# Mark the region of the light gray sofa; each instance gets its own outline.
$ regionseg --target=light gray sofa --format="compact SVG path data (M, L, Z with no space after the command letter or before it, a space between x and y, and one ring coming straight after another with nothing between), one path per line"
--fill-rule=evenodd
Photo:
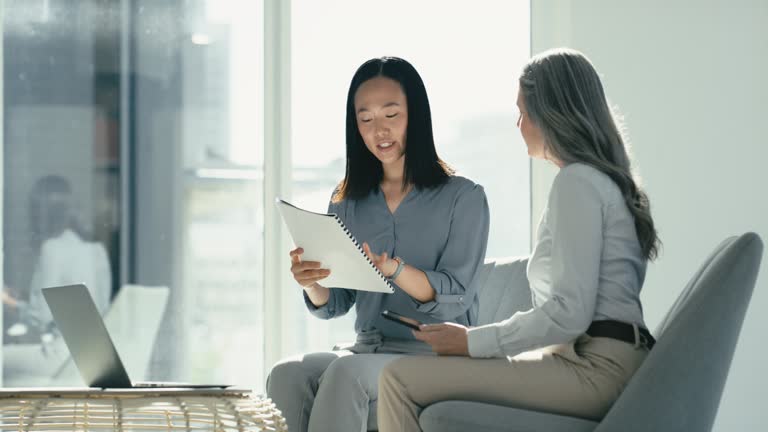
M711 431L742 323L755 283L764 245L756 234L748 233L738 237L728 238L717 247L690 281L655 332L658 342L607 415L601 422L528 410L467 401L443 401L425 408L420 417L421 428L426 432L502 432L567 431L571 432L638 431ZM530 294L525 276L526 260L506 260L488 264L493 269L480 292L479 324L499 321L511 316L515 311L530 308Z

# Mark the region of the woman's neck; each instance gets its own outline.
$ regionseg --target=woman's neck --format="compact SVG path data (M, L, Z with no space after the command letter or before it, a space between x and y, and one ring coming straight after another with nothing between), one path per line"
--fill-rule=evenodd
M548 153L548 152L545 147L544 155L540 158L547 162L551 163L557 167L559 169L563 168L565 164L561 161Z
M381 183L382 186L398 186L402 188L402 186L404 183L404 157L402 157L395 162L388 164L383 165L383 177Z

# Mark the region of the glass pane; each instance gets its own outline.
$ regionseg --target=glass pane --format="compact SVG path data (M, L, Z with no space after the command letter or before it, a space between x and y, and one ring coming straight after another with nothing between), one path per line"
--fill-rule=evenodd
M317 211L325 211L334 186L343 178L345 163L345 102L349 83L357 67L370 58L392 55L405 58L417 68L427 86L433 115L433 126L438 153L462 174L485 186L491 210L491 229L487 257L497 257L528 254L530 242L529 162L523 141L516 129L515 105L518 73L529 56L529 2L494 1L460 2L394 0L383 4L350 0L294 0L292 4L292 116L293 200L298 204ZM353 315L324 323L305 312L299 296L290 292L288 302L296 303L297 327L286 331L306 334L305 345L291 348L295 350L327 350L337 342L354 339Z
M262 71L261 2L206 0L161 2L146 0L136 2L133 15L135 50L131 72L135 77L135 109L136 195L136 280L143 284L170 286L169 308L160 329L149 378L204 383L235 383L261 389L263 378L262 308L263 180L263 156L260 130Z
M81 383L78 376L63 374L69 353L58 336L49 311L41 295L41 287L82 283L88 287L99 311L105 313L116 290L120 270L120 177L122 173L119 145L119 32L105 32L104 28L119 27L119 5L91 2L21 1L3 1L4 84L4 132L3 247L4 251L3 382L6 386L50 385L58 377L61 383Z
M262 2L213 0L130 1L11 0L3 2L5 118L3 229L4 279L9 304L4 307L4 385L83 385L54 326L46 322L21 330L25 313L12 301L29 300L38 288L84 281L105 313L105 321L132 379L233 383L258 389L263 387L262 271L263 217L263 156L260 125L262 98ZM57 222L76 220L65 230L82 252L67 244L68 257L78 264L58 261L54 269L44 266L47 236L33 212L50 207L43 215ZM35 187L41 178L57 174L67 186ZM101 306L104 293L115 302L111 309Z

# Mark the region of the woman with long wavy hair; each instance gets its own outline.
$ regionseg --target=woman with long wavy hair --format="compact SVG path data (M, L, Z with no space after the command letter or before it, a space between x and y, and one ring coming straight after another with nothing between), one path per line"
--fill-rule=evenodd
M447 357L397 359L383 370L379 385L379 427L382 432L419 431L418 416L422 408L440 400L472 400L595 419L603 417L655 343L644 323L639 294L644 280L647 262L657 256L659 244L647 197L632 172L625 139L606 99L599 76L588 59L577 51L561 49L546 52L531 59L520 76L517 104L520 111L518 125L531 157L548 160L559 168L540 223L536 243L528 263L527 276L532 294L533 309L516 313L503 322L472 328L453 323L421 326L415 337L430 344L434 351Z

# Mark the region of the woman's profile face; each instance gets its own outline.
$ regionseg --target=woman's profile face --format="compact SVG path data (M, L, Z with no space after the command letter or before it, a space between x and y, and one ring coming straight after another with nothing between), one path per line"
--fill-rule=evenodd
M523 95L522 89L518 89L517 106L520 113L517 123L527 147L529 156L535 158L546 159L545 148L545 142L541 129L531 121L527 112Z
M384 165L390 164L400 161L404 154L406 146L406 134L408 122L407 99L399 83L386 77L375 77L361 84L354 97L354 107L358 129L369 151Z

